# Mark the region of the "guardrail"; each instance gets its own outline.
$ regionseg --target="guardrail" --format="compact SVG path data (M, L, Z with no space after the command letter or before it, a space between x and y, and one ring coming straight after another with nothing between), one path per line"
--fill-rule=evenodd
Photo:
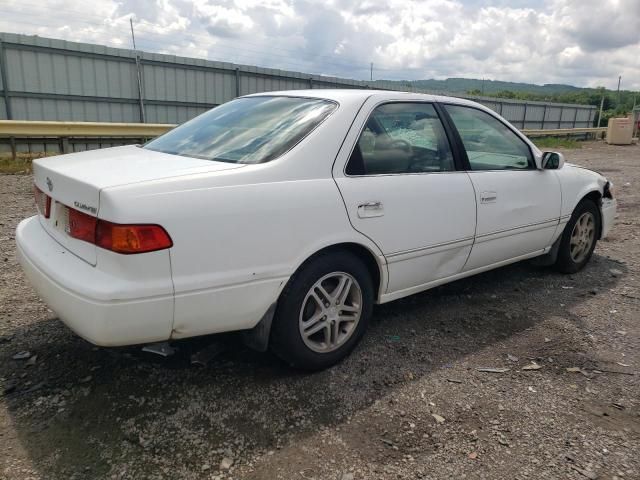
M121 123L93 122L68 122L0 120L0 146L8 144L14 161L18 152L26 149L28 153L36 153L31 146L38 145L36 149L44 152L69 153L77 150L76 146L80 146L81 150L121 144L141 143L162 134L175 127L175 125L165 124Z
M101 138L114 137L123 138L130 137L137 138L144 137L151 138L164 133L176 125L162 124L120 123L80 122L23 121L16 121L0 120L0 137L28 137L32 138L45 137L88 137Z
M162 134L175 127L175 125L165 124L121 123L81 122L25 121L0 120L0 144L9 144L13 159L17 154L17 144L26 144L30 153L32 153L31 145L43 145L46 152L48 145L57 145L58 152L65 153L75 151L74 145L79 144L90 144L101 148L103 144L111 145L121 143L140 143ZM542 130L526 129L521 132L530 137L582 135L588 137L602 138L607 128L572 128L570 129L546 129Z
M527 136L530 137L559 136L583 135L588 136L592 135L596 138L602 138L606 132L607 128L605 127L601 127L597 128L580 128L558 129L526 129L521 131Z

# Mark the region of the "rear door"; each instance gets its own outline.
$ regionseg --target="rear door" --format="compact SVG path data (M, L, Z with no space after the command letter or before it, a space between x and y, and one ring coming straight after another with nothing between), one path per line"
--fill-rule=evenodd
M467 169L475 189L477 208L477 226L475 243L464 270L470 270L542 251L549 246L559 221L561 205L561 192L559 182L554 170L537 170L530 146L506 124L486 111L469 106L457 105L444 105L446 110L459 136L468 157Z
M361 110L350 131L334 166L334 176L344 200L350 220L354 228L374 241L386 257L389 277L387 293L399 292L409 293L431 282L460 272L470 252L474 234L476 208L472 183L465 172L457 171L451 146L434 104L422 102L396 102L378 103L371 98Z

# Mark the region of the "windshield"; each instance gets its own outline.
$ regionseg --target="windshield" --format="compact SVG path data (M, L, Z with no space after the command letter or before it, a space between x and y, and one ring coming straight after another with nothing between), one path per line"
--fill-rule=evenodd
M148 149L171 154L182 155L202 159L236 163L251 164L267 162L276 158L290 149L305 137L331 113L336 109L336 103L327 100L296 97L259 96L236 99L215 108L185 123L144 145Z

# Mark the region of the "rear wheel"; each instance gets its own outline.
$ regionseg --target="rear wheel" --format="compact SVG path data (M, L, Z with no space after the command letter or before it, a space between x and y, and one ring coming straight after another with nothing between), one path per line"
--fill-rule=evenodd
M331 366L349 354L364 334L372 311L373 299L373 284L367 268L359 258L347 252L334 252L321 255L307 262L291 279L279 299L271 335L272 350L280 357L295 367L311 370L319 370Z
M600 229L600 214L597 206L592 200L584 199L575 209L570 220L564 230L558 253L558 257L556 263L556 268L563 273L574 273L582 269L588 262L591 257L597 242L597 236Z

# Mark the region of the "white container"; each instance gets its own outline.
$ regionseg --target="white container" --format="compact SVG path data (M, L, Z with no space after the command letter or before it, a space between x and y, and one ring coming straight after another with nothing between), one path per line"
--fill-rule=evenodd
M629 145L632 143L633 129L633 125L631 119L627 117L623 118L609 118L606 140L608 144L621 145Z

